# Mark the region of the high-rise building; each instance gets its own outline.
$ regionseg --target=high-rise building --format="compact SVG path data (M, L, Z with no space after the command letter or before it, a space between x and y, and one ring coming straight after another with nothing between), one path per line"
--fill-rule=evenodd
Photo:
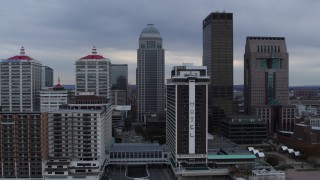
M106 151L111 142L112 136L112 108L111 104L107 104L108 100L106 97L90 96L75 96L73 103L61 108L61 109L52 111L48 113L47 130L48 137L44 139L43 148L45 153L46 160L44 163L45 169L44 174L45 178L59 178L64 177L70 179L77 177L81 177L85 179L100 179L107 159Z
M158 29L155 28L153 24L148 24L146 28L144 28L140 35L139 42L139 48L137 52L137 75L138 100L138 121L145 121L145 115L150 114L163 114L165 106L164 107L165 102L164 100L165 96L164 75L164 68L165 62L164 51L162 43L162 38Z
M39 91L41 88L41 63L25 54L25 50L22 46L20 54L7 59L0 62L0 80L1 84L0 89L0 105L3 111L17 112L38 111L40 110L39 97Z
M111 64L111 85L112 89L125 90L127 90L128 82L128 65L126 64Z
M111 78L112 100L112 104L117 105L125 105L127 104L127 100L128 82L128 65L126 64L111 64ZM115 100L118 100L121 99L121 102ZM124 99L124 103L123 101Z
M288 54L284 37L247 37L246 42L244 58L244 64L245 110L248 114L258 115L262 119L268 122L268 132L275 132L279 130L291 131L294 123L294 107L289 104L288 86L289 72L288 74L289 67Z
M47 66L42 66L41 69L41 86L44 87L52 87L54 82L53 82L54 80L53 69Z
M3 179L17 178L20 179L25 178L38 179L36 178L43 179L42 156L42 124L47 121L46 114L42 114L38 112L1 112L0 115L0 147L1 145L0 152L1 156L0 161L0 178Z
M208 109L208 94L209 78L207 75L207 68L204 66L194 66L191 64L185 64L182 66L178 66L174 67L171 73L171 79L167 79L166 118L167 122L166 129L166 143L171 153L172 160L175 162L175 167L180 166L180 163L194 164L195 163L205 163L207 156L207 141Z
M75 62L76 70L76 95L82 92L88 92L93 93L97 96L103 96L109 98L110 98L110 86L111 88L110 79L110 60L102 56L97 54L97 51L95 47L92 50L92 54L81 58Z
M207 66L208 70L208 76L210 77L209 100L209 130L212 131L218 128L219 122L222 119L233 114L233 14L224 12L220 13L216 12L208 15L203 21L203 66Z

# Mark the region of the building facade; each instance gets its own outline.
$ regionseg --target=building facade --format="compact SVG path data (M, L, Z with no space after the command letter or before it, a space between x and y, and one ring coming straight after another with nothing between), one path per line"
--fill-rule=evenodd
M236 143L237 144L260 144L264 141L267 140L267 123L259 117L255 116L232 116L228 117L224 120L220 121L220 134L226 138Z
M40 92L40 111L43 112L48 112L54 110L58 110L60 105L67 104L68 104L69 94L70 96L70 92L69 90L65 90L60 84L57 84L55 87L47 89L42 89Z
M164 67L165 63L165 54L162 43L162 38L159 31L155 28L153 24L148 24L146 28L142 30L139 40L139 48L137 52L137 71L136 75L137 77L138 99L138 121L144 121L145 115L148 114L164 114L165 103L164 99L165 89L164 83L165 73Z
M112 136L111 121L111 117L112 109L110 104L103 106L101 110L96 109L92 110L79 109L62 109L48 113L48 133L49 135L47 141L47 159L45 162L45 169L44 176L47 178L55 178L62 177L70 179L80 178L91 179L100 179L107 159L106 149L111 141Z
M167 96L166 105L167 109L166 116L167 123L166 128L166 143L171 153L171 157L175 167L179 167L182 163L186 163L186 166L196 163L205 163L207 156L207 135L208 113L208 93L209 77L207 76L206 67L202 66L194 66L191 64L185 64L182 66L178 66L174 67L171 73L171 79L167 79Z
M53 69L47 66L42 66L41 69L41 87L53 87L54 79Z
M203 21L203 66L207 66L208 70L208 76L210 77L209 100L209 130L212 131L218 128L219 122L220 120L225 118L225 117L233 114L233 14L229 13L221 12L223 13L216 12L208 15Z
M284 37L247 37L244 58L244 68L245 108L246 113L257 115L268 123L268 132L275 132L279 130L290 131L292 130L294 123L294 106L289 105L288 83L289 75L288 71L289 67L288 54Z
M21 50L20 55L14 56L5 60L1 60L0 65L0 84L1 82L0 91L0 105L3 111L17 112L40 111L39 95L39 91L41 88L41 63L25 54L25 50L22 46Z
M42 132L41 128L43 123L45 123L46 119L46 114L42 114L38 112L0 112L0 142L1 146L0 151L0 178L8 179L11 178L24 178L41 179L43 178L42 157Z
M110 98L110 91L111 87L110 80L110 60L102 56L97 54L97 53L95 46L92 50L92 54L79 59L75 62L76 70L76 95L82 92L89 92L93 93L97 96L103 96L109 98Z
M111 64L111 80L112 98L112 104L117 105L120 103L121 105L125 105L127 104L127 100L128 82L128 65L126 64ZM120 100L121 102L115 101L113 100ZM123 99L126 101L122 102ZM124 95L122 94L125 93Z
M111 64L111 85L112 89L125 90L127 90L128 84L128 65L126 64Z
M127 91L123 90L111 90L112 94L111 100L113 105L126 105L127 100L126 96L127 98Z

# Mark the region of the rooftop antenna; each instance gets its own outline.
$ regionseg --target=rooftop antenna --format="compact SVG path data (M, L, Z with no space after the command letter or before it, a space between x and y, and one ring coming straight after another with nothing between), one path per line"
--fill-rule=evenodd
M25 50L23 46L22 46L20 50L20 55L25 55Z
M93 46L92 53L93 55L97 54L97 50L95 46Z

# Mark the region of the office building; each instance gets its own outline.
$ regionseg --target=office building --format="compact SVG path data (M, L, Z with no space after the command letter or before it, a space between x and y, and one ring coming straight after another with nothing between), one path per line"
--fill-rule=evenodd
M48 112L54 110L58 110L60 105L67 104L68 104L68 100L70 95L70 90L66 90L65 88L58 83L55 87L51 88L43 89L40 91L40 111L43 112Z
M109 98L110 98L110 86L111 88L110 79L110 60L102 56L97 54L97 51L95 47L92 50L92 54L81 58L75 62L76 70L76 95L77 95L82 92L86 92L93 93L97 96L103 96Z
M199 164L200 163L206 164L207 152L207 138L208 108L208 92L209 78L207 75L207 68L204 66L194 66L191 64L182 64L184 65L174 67L171 73L171 79L167 79L167 96L166 105L167 109L166 116L167 123L166 128L166 143L171 153L171 159L174 163L173 167L180 167L182 163L187 164L185 166L191 166L195 163Z
M212 131L218 129L219 121L224 118L233 114L233 45L233 14L224 12L216 12L208 15L203 21L203 66L207 66L208 70L208 76L210 77L209 100L209 131Z
M294 106L289 105L288 83L289 77L289 67L288 54L284 37L247 37L246 42L244 58L244 85L245 91L244 95L245 99L245 110L248 114L257 115L268 123L268 132L287 131L292 131L294 123Z
M138 121L144 121L146 114L163 114L165 106L164 104L165 92L164 80L165 76L164 75L165 71L164 68L165 62L164 51L162 42L162 38L158 29L155 28L153 24L148 24L146 28L144 28L140 35L139 42L139 48L137 51L137 74L136 74L138 93Z
M128 82L128 65L126 64L111 64L111 84L112 89L125 90L127 90Z
M25 54L25 49L22 47L19 55L14 56L5 60L1 60L0 65L0 80L1 84L0 89L0 106L2 107L2 111L19 112L38 111L40 110L39 97L39 91L41 88L41 63Z
M54 79L53 69L47 66L42 66L41 69L41 87L53 87Z
M115 105L125 105L127 104L127 100L128 82L128 65L126 64L111 64L111 79L112 99L112 104ZM121 101L124 100L124 102ZM118 101L120 100L121 102Z
M230 116L225 119L220 121L220 134L226 138L238 144L260 144L264 141L267 140L267 123L259 117L255 116Z
M15 178L28 178L35 179L40 178L41 180L43 176L42 159L42 128L42 124L46 122L46 114L42 114L38 112L1 112L0 115L0 135L1 133L0 144L1 145L0 152L1 157L0 160L0 178L6 179Z

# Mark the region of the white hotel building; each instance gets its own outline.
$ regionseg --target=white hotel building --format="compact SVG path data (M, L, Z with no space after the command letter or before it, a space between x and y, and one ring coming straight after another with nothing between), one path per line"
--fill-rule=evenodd
M53 111L48 113L48 138L43 147L48 147L48 149L43 152L47 152L47 160L44 162L45 170L44 174L45 178L56 179L76 179L80 178L87 179L100 179L107 158L106 149L111 141L112 135L111 119L112 109L110 103L99 110L69 109L64 109Z
M111 81L110 76L110 64L111 64L109 59L97 54L97 52L95 46L92 50L92 54L81 58L75 62L76 70L76 95L78 95L83 92L88 92L93 93L97 96L101 96L105 97L110 98L111 83L109 82Z

